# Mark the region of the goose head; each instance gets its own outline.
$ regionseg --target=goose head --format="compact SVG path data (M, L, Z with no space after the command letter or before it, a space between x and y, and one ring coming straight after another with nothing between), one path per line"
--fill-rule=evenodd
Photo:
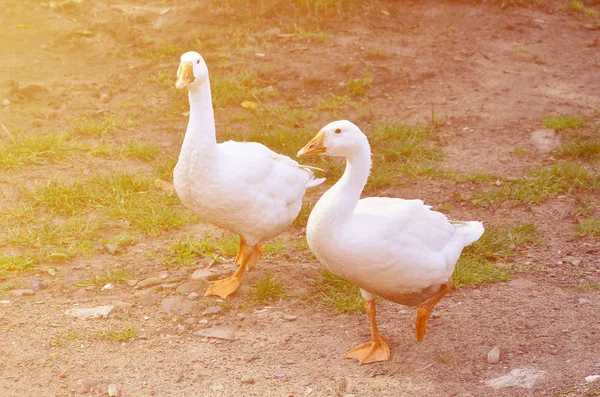
M356 125L349 121L345 120L339 120L328 124L320 130L314 138L297 153L297 157L313 154L323 154L331 156L351 157L365 148L369 148L368 140L363 132Z
M177 80L175 85L178 89L182 89L186 87L193 87L202 85L208 78L208 69L204 60L200 54L193 51L184 53L180 58L180 64L177 73Z

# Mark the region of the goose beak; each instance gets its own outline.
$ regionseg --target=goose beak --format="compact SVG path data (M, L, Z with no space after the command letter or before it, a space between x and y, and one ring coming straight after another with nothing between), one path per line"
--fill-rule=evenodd
M314 138L297 153L297 158L305 155L316 154L320 154L325 153L327 149L324 143L325 132L321 129Z
M182 89L186 87L194 81L193 66L191 62L184 62L180 64L177 74L177 80L175 85L177 89Z

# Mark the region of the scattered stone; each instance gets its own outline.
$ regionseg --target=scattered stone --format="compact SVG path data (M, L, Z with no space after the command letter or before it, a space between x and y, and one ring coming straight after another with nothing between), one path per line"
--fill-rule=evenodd
M108 387L108 396L111 397L119 397L120 395L120 391L119 387L115 384L110 384Z
M294 321L298 318L296 317L298 316L292 315L287 314L286 316L285 314L283 318L288 321Z
M149 293L145 293L135 296L138 298L138 303L143 306L151 306L156 304L161 301L161 296L157 294Z
M247 375L246 375L241 378L241 383L248 384L254 384L255 382L253 378Z
M8 99L4 99L2 102L2 104L5 108L6 107L10 105L10 101Z
M101 291L110 290L114 289L114 285L112 283L108 283L102 287L101 290Z
M107 249L111 255L115 255L117 253L118 249L119 248L117 244L111 243L109 243L105 245Z
M189 294L186 298L189 300L196 300L199 296L199 294L195 292L193 292Z
M587 304L592 302L588 299L584 298L579 298L578 302L581 304Z
M197 322L202 325L208 325L209 321L208 323L208 320L204 319L200 320Z
M85 288L79 288L73 295L74 297L79 298L83 297L87 295L87 290L86 292Z
M353 394L346 394L342 397L355 397L355 395Z
M91 388L98 385L99 384L99 380L95 378L83 378L85 379L80 379L76 381L75 388L75 392L81 394L85 394L90 392Z
M162 280L166 280L169 276L168 272L162 272L159 274L159 278L164 279Z
M216 314L220 313L222 310L220 306L209 306L202 314L202 316L204 316Z
M235 327L231 326L218 326L214 327L205 329L201 329L195 332L194 335L210 338L213 338L227 340L235 340Z
M496 364L500 362L500 351L498 347L499 346L495 346L488 352L487 359L488 363L491 364Z
M159 147L160 146L165 148L170 147L172 146L172 142L170 141L163 141L159 143Z
M538 285L534 282L526 279L521 278L517 278L508 282L507 284L512 287L519 290L523 290L531 288L532 288Z
M21 297L26 296L33 296L35 293L36 292L32 289L14 289L16 290L12 290L11 293L12 295Z
M214 384L210 386L210 390L213 391L221 391L225 390L225 387L221 384Z
M136 284L141 288L145 288L154 286L159 285L163 283L163 279L159 277L150 277L143 280Z
M0 304L10 304L11 302L12 301L6 300L0 300Z
M574 266L578 266L580 265L582 261L579 257L568 256L564 258L563 259L563 260L568 262L572 265Z
M43 281L37 279L33 279L31 283L32 287L33 290L37 292L38 291L48 288L48 284Z
M213 276L215 274L209 270L199 269L198 269L191 275L191 279L194 280L200 280L207 281L209 277Z
M281 369L279 369L274 372L274 376L278 378L282 378L286 376L286 372Z
M202 286L203 286L201 282L195 280L191 280L182 284L177 287L176 292L182 294L189 294L193 292L197 292L201 290Z
M88 319L103 318L107 318L114 309L116 307L112 305L108 305L104 306L100 306L92 308L85 308L75 307L64 312L66 315L86 320Z
M110 94L108 93L101 93L99 98L99 102L104 103L109 102L110 100Z
M188 301L184 301L181 297L171 297L163 299L161 303L162 310L168 313L174 313L182 315L189 314L196 306L195 302Z
M245 320L246 316L242 313L238 313L237 315L238 319L242 321Z
M176 374L175 378L174 376L174 381L175 383L179 383L183 381L184 377L183 373L178 373L180 374Z
M598 380L600 380L600 375L592 375L585 377L585 381L590 383L594 382Z
M184 318L183 323L191 325L197 324L196 323L199 321L194 317L189 317L185 319Z
M138 282L138 280L129 280L128 279L127 284L132 287L136 286L136 285Z
M31 99L41 99L48 96L49 91L46 87L36 84L22 85L18 83L14 83L11 88L9 96L13 96L22 99L28 98Z
M540 129L532 132L530 139L536 151L544 154L549 153L559 147L561 143L560 135L553 129Z
M489 386L495 389L498 389L506 387L511 387L532 388L538 379L544 376L545 372L537 370L533 368L517 368L512 370L507 374L484 382Z
M262 34L264 36L272 36L277 35L281 33L281 29L277 27L276 27L265 30Z

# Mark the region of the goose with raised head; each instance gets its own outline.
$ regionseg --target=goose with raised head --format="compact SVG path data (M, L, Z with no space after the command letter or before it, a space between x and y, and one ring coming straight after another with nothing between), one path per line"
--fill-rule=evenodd
M393 302L409 306L418 306L416 325L416 336L419 343L423 340L429 315L435 306L452 288L451 276L464 247L478 240L484 232L483 224L477 221L459 222L450 221L444 214L434 211L420 200L406 200L397 198L379 197L360 198L371 170L371 151L367 137L356 125L348 121L343 120L329 123L303 148L298 152L298 156L313 154L346 157L346 168L342 178L320 198L310 214L307 226L307 240L309 247L322 264L333 273L358 286L366 303L366 311L370 321L372 340L347 352L345 357L358 360L362 364L389 360L391 353L383 335L378 331L374 296L378 295Z
M280 155L259 143L230 141L217 143L208 68L201 55L193 51L182 54L177 74L176 87L180 89L187 88L190 107L189 120L178 161L175 167L173 177L174 188L184 205L197 214L203 220L240 236L240 246L235 262L239 267L233 275L224 279L211 282L204 296L215 295L225 298L231 294L239 287L245 269L253 266L262 256L261 242L277 235L289 226L298 215L306 189L321 183L325 180L315 178L312 167L304 166L286 156Z

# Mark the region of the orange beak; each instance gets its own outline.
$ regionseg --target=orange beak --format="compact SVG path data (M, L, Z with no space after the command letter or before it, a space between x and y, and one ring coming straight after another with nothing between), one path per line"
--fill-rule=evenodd
M180 64L177 74L177 80L175 85L177 89L182 89L186 87L194 81L193 66L191 62L184 62Z
M324 143L325 132L321 129L314 138L297 153L297 157L314 154L320 154L325 153L327 149Z

